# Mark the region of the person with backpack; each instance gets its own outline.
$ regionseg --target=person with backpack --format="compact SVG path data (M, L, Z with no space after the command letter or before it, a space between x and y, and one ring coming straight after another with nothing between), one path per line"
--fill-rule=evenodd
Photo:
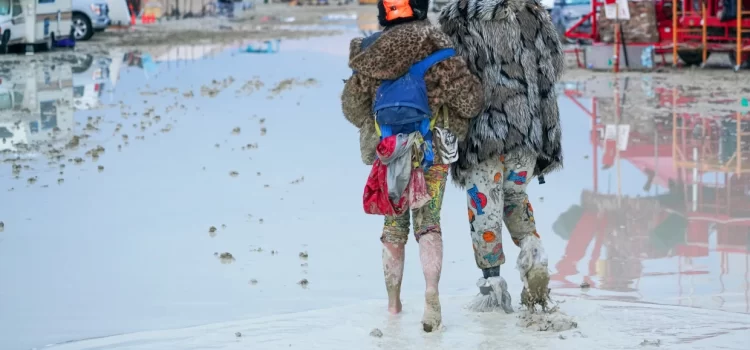
M385 29L366 38L354 38L350 44L349 66L354 72L346 82L342 95L342 110L346 119L359 129L361 155L364 163L374 167L365 189L364 204L365 213L385 215L385 223L380 239L383 246L383 264L389 312L396 314L401 312L400 292L404 266L404 254L410 226L410 213L426 284L423 329L428 332L438 329L442 322L438 286L442 267L443 251L440 222L441 206L450 164L457 159L457 143L466 134L469 120L478 114L483 104L483 92L479 79L470 73L463 59L455 55L450 39L427 20L429 0L378 0L378 20Z
M505 280L500 276L500 268L505 262L501 230L504 221L514 243L521 249L516 263L524 286L521 295L521 303L530 308L540 305L545 310L549 292L548 262L535 223L533 209L525 191L529 181L537 175L543 184L543 176L562 167L561 130L555 85L562 75L564 64L562 45L549 14L538 0L453 0L441 11L438 21L442 31L452 38L457 52L466 59L469 69L481 78L486 99L481 113L471 121L468 133L458 147L459 160L452 165L452 179L467 191L468 213L475 261L483 276L478 281L480 294L473 305L476 311L502 310L512 312L511 300Z

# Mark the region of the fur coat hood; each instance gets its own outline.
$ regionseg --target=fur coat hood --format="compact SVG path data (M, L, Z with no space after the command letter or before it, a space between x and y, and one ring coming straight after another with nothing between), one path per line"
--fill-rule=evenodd
M484 86L483 92L485 103L479 115L471 121L465 140L459 144L459 162L453 165L453 178L460 186L465 186L466 175L470 169L486 159L512 152L527 152L537 157L536 175L543 175L562 167L561 132L555 85L563 73L564 60L561 42L547 11L537 0L454 0L442 9L439 19L440 28L452 39L457 53L466 59L469 69L480 78Z
M398 78L407 72L412 65L440 49L453 47L452 42L449 37L425 20L417 20L407 23L395 25L385 30L373 43L362 51L361 45L364 38L354 38L350 44L349 68L357 72L346 81L342 95L342 111L347 120L360 130L360 145L363 163L370 165L375 161L375 149L380 140L375 129L372 107L376 91L382 80ZM426 72L425 79L431 109L436 120L436 126L449 129L461 140L467 131L470 118L476 117L482 107L482 89L478 78L470 73L463 58L457 56L437 63ZM448 116L437 113L441 106L448 106Z

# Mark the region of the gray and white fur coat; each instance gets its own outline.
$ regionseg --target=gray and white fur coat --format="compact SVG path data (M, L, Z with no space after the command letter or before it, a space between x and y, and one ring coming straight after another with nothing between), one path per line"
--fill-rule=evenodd
M472 168L490 158L514 152L527 152L534 155L537 160L535 175L543 175L562 168L561 131L555 84L563 73L564 60L561 42L548 13L538 0L453 0L442 11L439 17L440 28L453 40L457 53L466 59L469 70L481 79L484 89L484 108L477 117L471 120L465 140L459 146L459 161L453 164L452 173L454 181L462 187L466 186L466 178Z

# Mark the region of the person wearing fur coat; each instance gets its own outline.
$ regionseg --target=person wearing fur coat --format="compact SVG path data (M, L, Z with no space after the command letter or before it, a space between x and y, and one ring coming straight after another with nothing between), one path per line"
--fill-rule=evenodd
M470 121L468 132L459 144L459 161L452 165L453 180L467 191L469 220L476 264L482 270L483 276L478 283L480 294L474 305L480 311L502 308L507 312L513 312L506 282L500 275L500 268L505 262L500 228L505 223L514 243L520 247L517 264L524 286L521 297L522 304L531 307L539 304L545 309L549 294L547 259L534 221L533 210L526 193L526 186L533 177L547 174L562 168L561 131L555 84L561 76L564 64L561 42L548 13L538 0L453 0L440 13L439 26L452 40L457 53L466 59L469 69L480 78L484 87L484 106L478 116Z
M413 65L439 50L453 47L451 39L427 20L429 0L380 0L378 4L380 24L385 28L379 37L355 38L350 43L349 67L356 72L346 81L342 96L342 110L346 119L359 129L362 160L366 165L372 165L376 158L376 148L380 140L374 123L373 104L376 92L382 81L396 79L406 74ZM437 146L435 152L435 163L424 174L428 194L431 198L427 204L411 212L411 221L409 210L399 216L386 216L380 240L383 246L383 266L388 297L388 311L394 314L400 313L402 308L400 295L405 256L405 245L408 239L411 222L419 250L426 285L424 314L422 321L423 329L428 332L439 328L442 320L438 291L438 284L442 270L443 248L440 215L443 195L449 171L449 164L441 160L447 157ZM454 56L437 63L427 70L424 79L435 129L450 131L459 142L466 133L470 119L478 115L483 105L483 91L478 78L470 73L463 58ZM363 40L367 40L370 44L363 49ZM437 113L447 109L448 113Z

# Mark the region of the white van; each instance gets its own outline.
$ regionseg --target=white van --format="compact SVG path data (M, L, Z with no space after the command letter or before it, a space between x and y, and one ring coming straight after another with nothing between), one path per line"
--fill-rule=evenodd
M7 53L9 45L23 44L32 45L44 44L47 49L52 49L54 41L70 37L72 25L72 0L0 0L0 45L0 54Z

